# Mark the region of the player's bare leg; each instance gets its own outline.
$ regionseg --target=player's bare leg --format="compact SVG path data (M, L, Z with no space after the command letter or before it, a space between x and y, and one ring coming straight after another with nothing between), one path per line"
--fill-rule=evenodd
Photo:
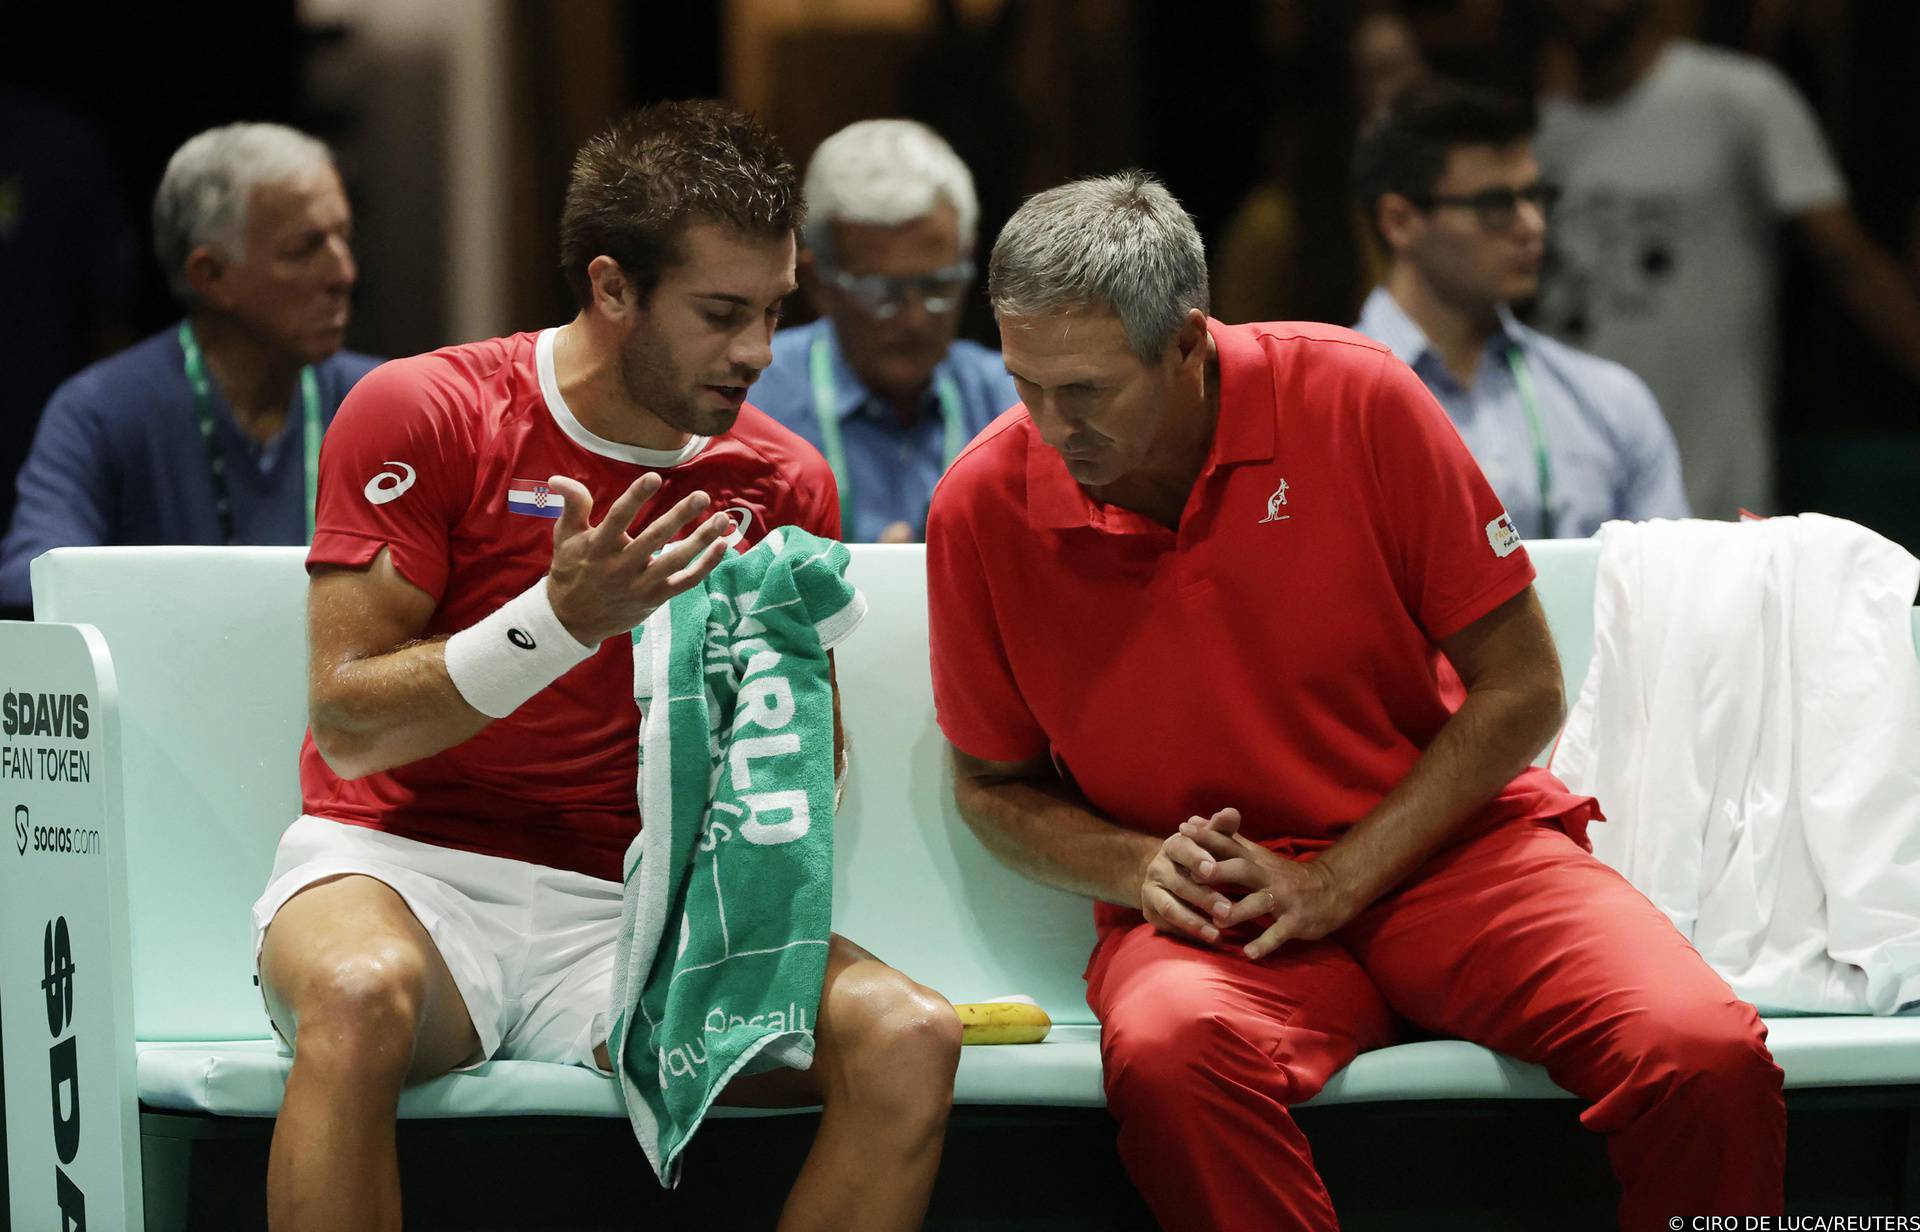
M382 1232L401 1227L400 1184L395 1142L397 1103L403 1085L448 1071L474 1058L480 1046L462 998L430 937L396 892L373 877L351 875L316 883L285 903L265 935L261 958L262 982L274 1020L294 1039L295 1057L272 1141L268 1172L269 1224L277 1232L346 1229Z

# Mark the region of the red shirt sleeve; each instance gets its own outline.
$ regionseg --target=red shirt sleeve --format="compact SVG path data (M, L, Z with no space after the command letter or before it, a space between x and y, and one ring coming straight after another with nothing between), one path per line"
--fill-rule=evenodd
M931 664L936 721L953 747L983 761L1022 762L1047 754L1051 743L1022 696L999 633L1000 614L995 609L969 504L975 496L964 458L937 486L929 513L926 554Z
M1385 354L1363 415L1389 557L1395 566L1400 593L1411 613L1430 639L1439 641L1466 627L1525 589L1535 577L1530 560L1502 505L1445 412L1417 376L1399 360Z
M450 570L450 533L472 496L476 462L472 415L458 412L451 388L439 381L435 358L423 356L384 364L362 379L346 397L325 435L320 456L315 538L307 558L308 569L324 564L359 568L370 564L382 547L388 548L398 572L438 600Z

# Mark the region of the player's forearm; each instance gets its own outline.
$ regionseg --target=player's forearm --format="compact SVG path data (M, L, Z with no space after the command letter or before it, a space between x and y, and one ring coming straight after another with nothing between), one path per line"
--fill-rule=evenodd
M447 672L444 639L405 646L386 654L336 665L317 676L310 690L310 722L316 746L330 767L343 778L355 779L428 757L460 744L482 730L492 720L466 701Z
M1564 699L1559 686L1491 688L1474 689L1400 783L1375 808L1319 857L1357 908L1373 902L1402 882L1521 771L1551 738L1564 717Z
M971 829L997 858L1031 879L1073 893L1137 909L1144 872L1162 841L1106 820L1093 813L1078 796L1062 783L1000 779L956 774L956 804Z

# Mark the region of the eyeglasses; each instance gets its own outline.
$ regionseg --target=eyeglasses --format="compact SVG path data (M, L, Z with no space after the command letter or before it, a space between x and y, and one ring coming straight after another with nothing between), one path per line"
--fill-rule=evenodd
M824 270L824 278L828 283L847 295L868 315L883 320L893 318L915 298L929 314L940 315L958 310L976 271L971 262L962 262L921 276L896 277L883 275L856 275L837 270Z
M1438 207L1470 208L1474 211L1482 228L1491 232L1502 232L1512 229L1518 218L1518 208L1522 201L1533 205L1544 215L1550 212L1561 196L1561 187L1545 182L1539 182L1518 189L1496 188L1465 196L1444 196L1428 195L1411 199L1423 210Z

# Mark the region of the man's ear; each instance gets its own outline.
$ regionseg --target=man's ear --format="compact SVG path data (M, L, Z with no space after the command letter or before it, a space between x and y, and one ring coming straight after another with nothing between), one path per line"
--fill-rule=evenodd
M1208 356L1207 342L1209 337L1207 326L1207 314L1197 307L1189 310L1175 335L1174 344L1179 356L1178 367L1183 369L1195 366L1204 367Z
M592 289L592 307L612 320L623 321L641 309L636 288L618 262L610 256L599 255L590 262L587 271Z
M1390 252L1398 252L1415 243L1424 221L1424 215L1412 201L1402 194L1389 192L1381 195L1373 206L1375 223Z
M209 244L201 244L192 249L184 260L183 271L196 302L222 311L231 308L228 277L233 265L221 250Z

